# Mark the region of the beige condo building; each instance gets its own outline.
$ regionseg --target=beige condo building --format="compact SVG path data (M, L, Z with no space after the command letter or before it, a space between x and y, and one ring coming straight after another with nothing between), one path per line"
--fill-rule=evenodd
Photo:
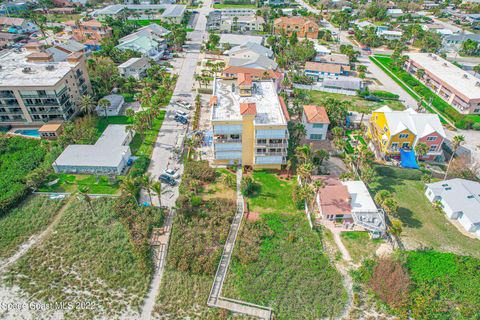
M71 119L78 111L81 96L92 93L91 86L86 67L85 58L81 52L72 53L63 61L55 62L51 53L36 51L7 51L0 54L0 124L20 125L31 124L40 124L51 121L63 121Z

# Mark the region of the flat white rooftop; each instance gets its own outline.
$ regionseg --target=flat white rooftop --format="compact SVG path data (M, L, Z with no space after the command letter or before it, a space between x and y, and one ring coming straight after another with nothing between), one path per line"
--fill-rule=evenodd
M424 53L408 53L408 55L412 61L426 71L438 78L461 94L471 100L480 99L480 80L472 75L442 58L434 54Z
M21 52L7 51L0 54L0 87L7 86L53 86L63 78L74 66L74 65L65 61L53 62L27 62L26 57L31 53L27 52ZM51 67L47 68L47 66L53 66Z
M217 105L212 108L212 121L241 121L242 117L240 113L240 103L255 103L257 113L254 121L255 125L285 125L287 124L276 90L275 84L271 81L267 81L253 82L252 96L248 97L240 97L239 90L236 86L236 81L232 80L216 79L215 81L213 94L217 97Z
M351 202L352 212L377 212L378 210L365 184L361 181L345 181L341 182L346 186L351 197Z

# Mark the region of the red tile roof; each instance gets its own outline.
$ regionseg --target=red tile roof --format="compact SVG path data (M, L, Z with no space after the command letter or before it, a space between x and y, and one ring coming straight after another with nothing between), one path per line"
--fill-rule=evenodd
M218 97L216 96L211 96L210 98L209 105L212 106L218 103Z
M291 120L290 119L289 113L286 105L282 96L278 96L281 107L283 113L287 121Z
M256 115L257 113L256 107L256 103L240 103L240 114L243 115Z
M329 124L330 122L326 111L324 107L312 105L304 105L303 108L304 113L306 117L308 123L325 123Z
M320 203L322 215L332 215L347 214L351 214L350 195L346 186L342 184L339 179L328 176L322 176L318 177L312 177L314 180L319 179L323 181L324 187L319 191L320 199Z
M305 70L309 70L321 72L336 73L341 73L343 68L341 65L335 64L324 63L310 62L310 61L305 63Z
M252 85L252 78L251 74L247 73L239 73L238 76L237 81L238 85Z

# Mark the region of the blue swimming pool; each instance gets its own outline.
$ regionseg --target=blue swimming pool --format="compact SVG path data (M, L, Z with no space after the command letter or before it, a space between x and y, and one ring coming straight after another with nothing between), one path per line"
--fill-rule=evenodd
M15 130L14 133L26 136L33 137L40 137L38 129L17 129L19 130Z

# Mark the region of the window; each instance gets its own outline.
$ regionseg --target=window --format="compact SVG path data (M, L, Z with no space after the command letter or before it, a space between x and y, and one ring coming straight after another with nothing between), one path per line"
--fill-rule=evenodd
M324 124L322 123L318 124L320 123L315 123L317 124L313 124L313 128L323 128L324 126Z
M407 142L405 142L402 144L402 148L409 148L409 143Z
M398 147L398 143L394 142L396 143L392 143L391 146L392 149L397 149Z
M311 134L310 136L310 140L321 140L323 139L323 135L321 134Z
M473 113L480 113L480 109L474 109Z
M429 151L429 152L433 152L437 150L437 145L431 145Z
M405 139L409 137L409 134L400 134L399 137L401 139Z
M434 141L438 138L435 136L429 136L429 138L428 136L426 140L429 141Z
M388 127L386 126L384 126L384 132L388 132Z

